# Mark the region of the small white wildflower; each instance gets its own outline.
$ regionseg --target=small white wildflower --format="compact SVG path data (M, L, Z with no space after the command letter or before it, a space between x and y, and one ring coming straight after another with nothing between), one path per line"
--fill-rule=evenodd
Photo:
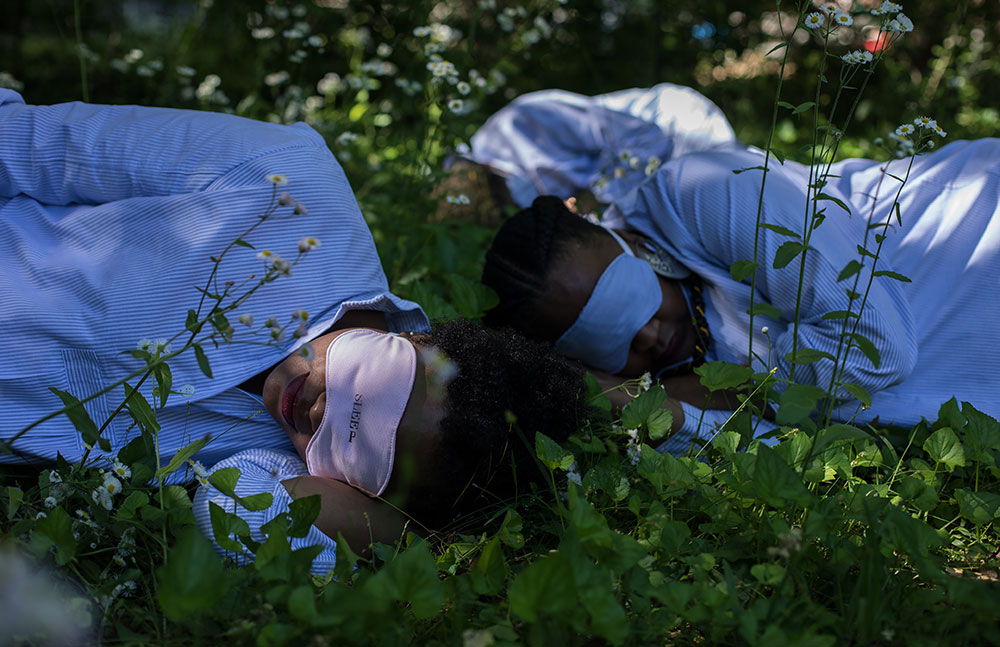
M641 159L637 156L631 156L628 161L628 166L632 169L637 169L641 163Z
M652 378L650 372L646 372L639 378L639 388L641 392L646 392L651 388L652 384Z
M448 109L454 113L458 113L462 110L464 106L464 102L460 99L450 99L447 104Z
M933 149L935 146L935 142L932 140L930 140L926 142L926 146L930 149Z
M325 43L324 38L320 35L311 35L307 40L308 44L316 48L322 47Z
M267 249L263 249L257 253L256 258L263 261L267 262L272 260L277 256Z
M307 321L309 317L308 312L303 309L298 309L293 312L291 316L292 320L299 321Z
M289 276L291 272L291 263L285 259L275 255L272 265L273 269L277 271L280 275Z
M107 473L104 478L104 481L102 487L110 495L116 495L121 491L122 485L119 479L113 473Z
M299 348L298 353L303 357L308 360L312 360L314 356L314 352L311 344L308 343Z
M926 116L920 116L915 119L913 123L919 127L930 129L934 129L937 125L936 121Z
M251 35L254 39L263 40L269 39L274 37L275 33L274 29L270 27L262 27L260 28L255 28L251 30Z
M137 588L135 581L129 580L114 587L111 593L111 598L122 597L129 597Z
M767 335L769 332L769 327L767 326L762 326L761 328L761 332L763 335Z
M143 50L134 48L129 51L123 58L124 62L131 64L135 63L142 58L144 54Z
M115 554L112 558L113 563L119 567L123 569L126 565L126 563L122 556Z
M293 211L293 215L308 215L308 210L302 202L296 202Z
M901 124L894 132L901 137L904 137L914 132L916 130L912 124Z
M884 14L899 13L902 9L902 6L889 0L884 0L878 9Z
M252 314L248 313L240 315L237 319L240 323L248 327L252 327L254 322L254 318Z
M293 338L297 339L303 337L308 334L308 330L305 322L300 322L296 328L293 332Z
M619 152L618 156L619 160L623 162L627 162L632 157L632 153L627 149Z
M265 177L268 181L277 186L282 186L287 185L289 181L286 175L282 174L271 174Z
M940 126L936 126L935 125L934 130L936 134L943 138L947 136L947 132L943 130Z
M208 471L201 462L193 459L189 459L189 463L195 475L204 477L208 477Z
M321 241L315 237L307 236L298 240L298 248L299 252L304 253L317 249L321 246Z
M49 496L44 499L44 506L49 509L55 508L58 503L57 499L53 496Z
M455 197L455 203L459 205L466 205L470 204L470 198L466 194L462 193Z
M464 81L461 81L456 84L456 90L462 95L468 95L471 91L471 87L469 83Z
M172 351L172 347L170 343L164 338L160 338L155 341L155 351L158 352L169 353Z
M272 73L265 75L264 80L265 84L270 87L274 87L286 82L290 79L290 74L286 71L283 70L278 72Z
M896 17L895 21L899 26L897 31L904 33L912 32L914 27L912 20L903 13L899 13Z
M858 56L856 51L845 54L841 56L843 62L849 65L855 65L860 63L860 60Z
M117 477L122 479L126 479L130 478L132 473L130 468L116 459L113 463L111 472Z
M100 504L105 510L111 510L113 504L111 495L105 487L100 487L92 491L91 497L95 502Z
M138 341L137 346L137 350L152 350L153 342L147 338L143 338Z
M340 134L335 140L335 146L342 147L351 143L358 139L358 135L355 133L347 131Z
M195 76L196 72L194 68L187 66L182 65L178 65L175 69L177 74L180 76L189 78Z
M146 65L139 65L136 69L136 75L147 78L154 76L154 70Z
M873 140L873 144L876 146L882 146L884 142L884 141L881 137L877 137Z
M266 328L280 328L280 324L276 316L271 316L265 321L264 326Z
M433 378L434 383L439 386L445 386L457 376L459 371L458 366L449 358L435 346L424 346L419 349L420 354L427 370Z
M634 466L638 465L640 458L641 454L640 450L638 446L634 444L629 444L626 449L626 454L630 464Z
M854 21L853 17L849 14L841 11L839 11L833 14L833 22L841 26L849 26L853 25Z
M840 9L836 2L824 2L819 8L829 13L834 13L840 11Z
M49 475L49 483L62 483L63 480L60 474L55 470L50 470Z
M626 174L626 171L624 167L616 167L612 175L617 179L623 178Z
M568 481L574 483L578 486L582 486L582 478L580 474L576 471L572 469L568 470L566 476Z
M421 38L429 36L431 32L430 28L426 26L419 26L413 29L413 35L416 37Z
M806 27L811 29L821 27L824 23L824 16L818 12L814 12L807 15L804 20L804 23Z
M41 511L36 514L35 519L37 521L43 519L47 517L46 513L42 511Z
M195 387L191 384L184 384L179 390L180 395L186 398L190 398L194 396L195 392Z
M648 158L646 166L644 170L645 175L649 176L656 172L661 165L661 161L659 157L654 155Z
M625 430L625 433L629 438L631 442L638 442L638 430L635 428Z

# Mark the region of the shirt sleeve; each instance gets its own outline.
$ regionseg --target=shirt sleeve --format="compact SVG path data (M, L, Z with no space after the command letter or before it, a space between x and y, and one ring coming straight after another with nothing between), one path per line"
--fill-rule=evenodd
M722 410L702 410L681 400L680 405L684 413L685 419L683 425L655 449L662 453L669 453L680 456L686 455L692 447L701 447L711 443L731 416L733 412ZM769 445L777 443L777 439L759 437L779 428L778 424L754 417L754 437Z
M662 242L687 266L710 284L734 284L728 269L734 261L753 259L755 234L759 234L757 285L760 298L781 310L780 321L772 332L771 361L778 366L778 377L788 377L791 365L786 356L792 351L800 262L798 255L782 269L772 266L778 250L793 238L768 228L755 229L761 172L751 171L734 174L733 170L762 164L757 153L733 150L722 153L691 154L671 162L619 206L625 221ZM838 276L850 259L858 260L857 246L863 243L867 221L861 214L848 214L831 201L820 202L827 220L815 230L806 259L802 288L798 348L818 349L836 357L844 321L822 317L829 312L848 309L846 290L853 286L853 280L838 281ZM902 381L913 369L917 356L916 329L901 282L876 277L856 331L871 341L881 354L878 367L856 347L848 351L842 380L859 385L872 392ZM797 232L802 230L806 204L807 169L800 173L792 166L775 165L768 174L763 201L763 222ZM809 364L796 365L795 381L827 388L833 375L833 360L823 359ZM868 258L857 290L862 293L872 266ZM894 269L882 258L877 266L881 271ZM758 317L758 326L770 320ZM737 283L735 289L750 291Z
M235 553L222 547L215 538L210 515L210 504L214 503L227 512L234 513L247 522L253 540L263 542L267 538L261 531L261 527L279 515L287 513L292 499L282 482L308 473L305 465L296 455L274 450L253 449L240 452L216 464L210 472L234 466L240 470L240 476L235 489L237 495L243 497L265 492L273 494L273 503L269 508L259 511L248 511L229 497L209 485L200 486L194 497L193 510L199 529L213 544L220 555L232 558L240 565L245 565L253 561L253 555L246 547ZM295 550L310 546L321 546L323 550L312 562L312 574L323 575L332 570L336 559L336 542L312 525L304 538L290 538L291 549Z
M110 106L75 102L46 106L26 105L11 98L0 105L0 196L11 197L22 194L46 205L101 204L129 198L177 195L204 190L219 178L252 158L295 148L325 148L322 137L303 124L289 127L217 113L138 106Z

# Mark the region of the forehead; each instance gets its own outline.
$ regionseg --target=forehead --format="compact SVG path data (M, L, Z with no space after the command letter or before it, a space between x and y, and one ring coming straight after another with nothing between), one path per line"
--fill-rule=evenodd
M564 247L551 266L545 282L546 288L542 298L540 323L549 337L558 337L573 323L589 299L599 279L608 266L623 251L610 235L583 241L574 241Z

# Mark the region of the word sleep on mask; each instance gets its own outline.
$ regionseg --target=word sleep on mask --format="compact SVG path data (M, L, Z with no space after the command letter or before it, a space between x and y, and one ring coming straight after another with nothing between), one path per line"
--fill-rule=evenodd
M622 370L626 364L632 341L637 333L660 307L662 300L657 274L673 279L685 278L691 273L674 259L661 247L647 240L639 245L641 258L636 257L631 248L616 232L607 227L608 232L618 243L624 252L613 260L603 272L586 304L573 324L555 343L555 349L562 354L581 361L597 369L614 374Z
M401 337L368 329L355 329L341 333L329 346L326 356L326 408L319 427L309 442L306 451L306 463L310 475L333 478L350 484L373 496L383 494L393 468L397 430L413 388L416 366L416 350L412 343Z

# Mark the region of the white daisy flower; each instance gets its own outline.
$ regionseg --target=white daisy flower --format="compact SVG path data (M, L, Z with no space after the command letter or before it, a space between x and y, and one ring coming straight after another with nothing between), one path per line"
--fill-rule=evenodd
M450 99L447 104L448 109L454 113L458 113L462 110L464 106L464 102L460 99Z
M930 149L932 149L935 147L935 143L933 140L929 140L926 142L926 146Z
M308 360L312 360L314 356L314 352L311 344L306 343L306 344L299 348L298 353L303 357Z
M827 2L820 5L821 9L829 13L834 13L840 11L839 7L836 2Z
M294 198L288 192L284 192L280 194L278 203L282 206L291 206L294 202Z
M812 29L820 27L824 24L824 16L818 12L814 12L807 15L804 20L805 27Z
M419 26L413 29L413 35L418 38L427 37L431 32L430 28L426 26Z
M308 215L308 210L302 202L296 202L293 212L294 215Z
M767 335L769 332L769 327L767 326L762 326L761 328L761 332L763 335Z
M841 26L849 26L853 25L854 21L853 17L849 14L844 12L839 11L833 14L833 22Z
M111 473L117 477L123 479L127 479L131 477L131 469L119 461L115 460L112 466Z
M936 120L933 119L927 116L920 116L915 119L913 123L917 126L928 129L934 129L937 125Z
M897 13L902 10L902 6L889 0L884 0L878 9L884 14Z
M640 378L639 383L639 387L641 392L646 392L651 388L652 384L652 378L650 372L645 372Z
M894 132L901 137L904 137L911 134L915 131L915 127L911 124L901 124Z
M119 567L123 569L126 565L126 563L122 556L117 554L112 557L113 563Z
M43 503L46 508L50 509L55 508L58 503L57 499L53 496L49 496L45 498Z
M200 461L189 459L189 463L191 467L194 474L198 477L207 478L208 476L208 471Z
M934 128L935 133L941 137L943 138L947 136L947 132L942 129L941 127L936 125Z
M315 237L307 236L298 240L298 248L299 252L304 253L317 249L321 246L321 241Z
M252 327L254 322L254 316L248 312L244 314L240 315L237 319L240 323L248 327Z
M50 470L49 475L49 483L62 483L63 481L61 475L55 470Z
M266 175L266 179L273 184L277 186L283 186L289 183L287 176L283 174L272 174L267 176Z
M285 259L280 257L276 255L272 263L272 267L281 275L289 276L291 272L291 263Z
M464 95L468 95L471 91L471 87L469 83L464 81L461 81L456 84L456 89L460 94Z
M147 338L142 338L137 343L137 350L151 350L152 345L153 341Z
M117 494L121 491L122 487L121 481L111 473L107 473L104 478L104 481L102 485L102 489L112 496Z
M268 249L264 249L257 253L256 258L265 262L273 260L276 256Z
M179 390L180 395L186 398L190 398L194 396L195 392L195 387L191 384L184 384Z

